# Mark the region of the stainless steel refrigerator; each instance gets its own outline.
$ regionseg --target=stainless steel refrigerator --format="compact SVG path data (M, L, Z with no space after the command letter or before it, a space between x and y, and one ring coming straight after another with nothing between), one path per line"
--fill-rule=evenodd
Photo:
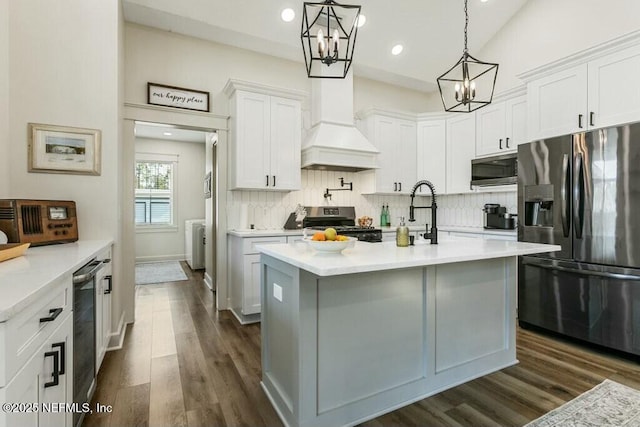
M562 247L561 251L545 255L520 257L518 276L518 315L521 326L532 325L621 351L640 355L640 123L532 142L518 146L518 241L558 244Z

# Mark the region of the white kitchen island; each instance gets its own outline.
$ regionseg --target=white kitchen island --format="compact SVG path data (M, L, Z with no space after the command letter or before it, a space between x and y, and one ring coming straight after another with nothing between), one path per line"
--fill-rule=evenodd
M411 403L446 389L517 363L515 346L517 270L517 256L559 250L559 246L476 239L444 240L437 245L426 244L400 249L393 243L359 243L340 254L322 254L308 248L304 242L260 246L262 283L262 386L285 424L291 426L330 426L353 425Z

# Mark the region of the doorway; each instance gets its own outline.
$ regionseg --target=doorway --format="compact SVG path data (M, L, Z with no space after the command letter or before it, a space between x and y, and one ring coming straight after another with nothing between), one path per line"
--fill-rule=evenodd
M205 283L214 291L215 277L215 250L211 250L216 235L212 220L215 207L215 145L217 138L216 130L180 126L163 123L134 121L134 152L133 209L135 236L135 285L141 285L183 280L193 271L206 269Z
M206 237L205 256L206 266L205 283L215 290L214 296L217 309L224 310L228 308L228 291L226 283L226 226L226 204L227 172L224 160L227 156L227 117L215 114L206 114L134 104L125 104L122 134L123 141L121 157L122 161L122 172L120 176L120 209L122 213L119 240L116 251L120 266L119 284L114 294L114 312L119 320L114 320L114 328L123 337L124 325L135 322L135 242L136 230L134 218L135 141L135 128L137 122L144 122L168 125L174 128L195 130L205 132L209 137L205 144L206 156L206 172L212 171L212 197L205 202ZM220 164L214 163L213 156L214 147ZM203 191L204 177L199 188Z

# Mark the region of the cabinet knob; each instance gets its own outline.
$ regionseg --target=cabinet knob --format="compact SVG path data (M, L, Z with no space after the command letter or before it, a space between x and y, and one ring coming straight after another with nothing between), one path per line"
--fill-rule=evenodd
M590 112L590 126L595 126L594 119L595 114L594 112Z
M398 183L399 187L398 191L400 191L401 193L402 189L402 183L400 182Z
M579 128L583 128L582 119L583 121L583 114L579 114L578 117L578 126Z
M276 187L276 177L277 176L273 175L273 181L272 186L275 187Z
M265 186L268 187L269 185L269 175L265 175L266 179L266 183Z
M506 147L507 149L510 148L509 145L509 137L507 137L505 141L506 143Z
M502 149L502 139L499 139L499 149Z

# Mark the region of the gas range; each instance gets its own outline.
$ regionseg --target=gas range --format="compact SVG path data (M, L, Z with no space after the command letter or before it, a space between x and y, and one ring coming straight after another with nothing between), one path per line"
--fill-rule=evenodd
M339 234L356 238L360 241L373 242L382 242L382 233L381 229L372 227L363 227L355 225L355 207L348 207L326 206L324 207L305 207L307 214L303 221L303 227L315 230L323 230L328 227L334 227Z

